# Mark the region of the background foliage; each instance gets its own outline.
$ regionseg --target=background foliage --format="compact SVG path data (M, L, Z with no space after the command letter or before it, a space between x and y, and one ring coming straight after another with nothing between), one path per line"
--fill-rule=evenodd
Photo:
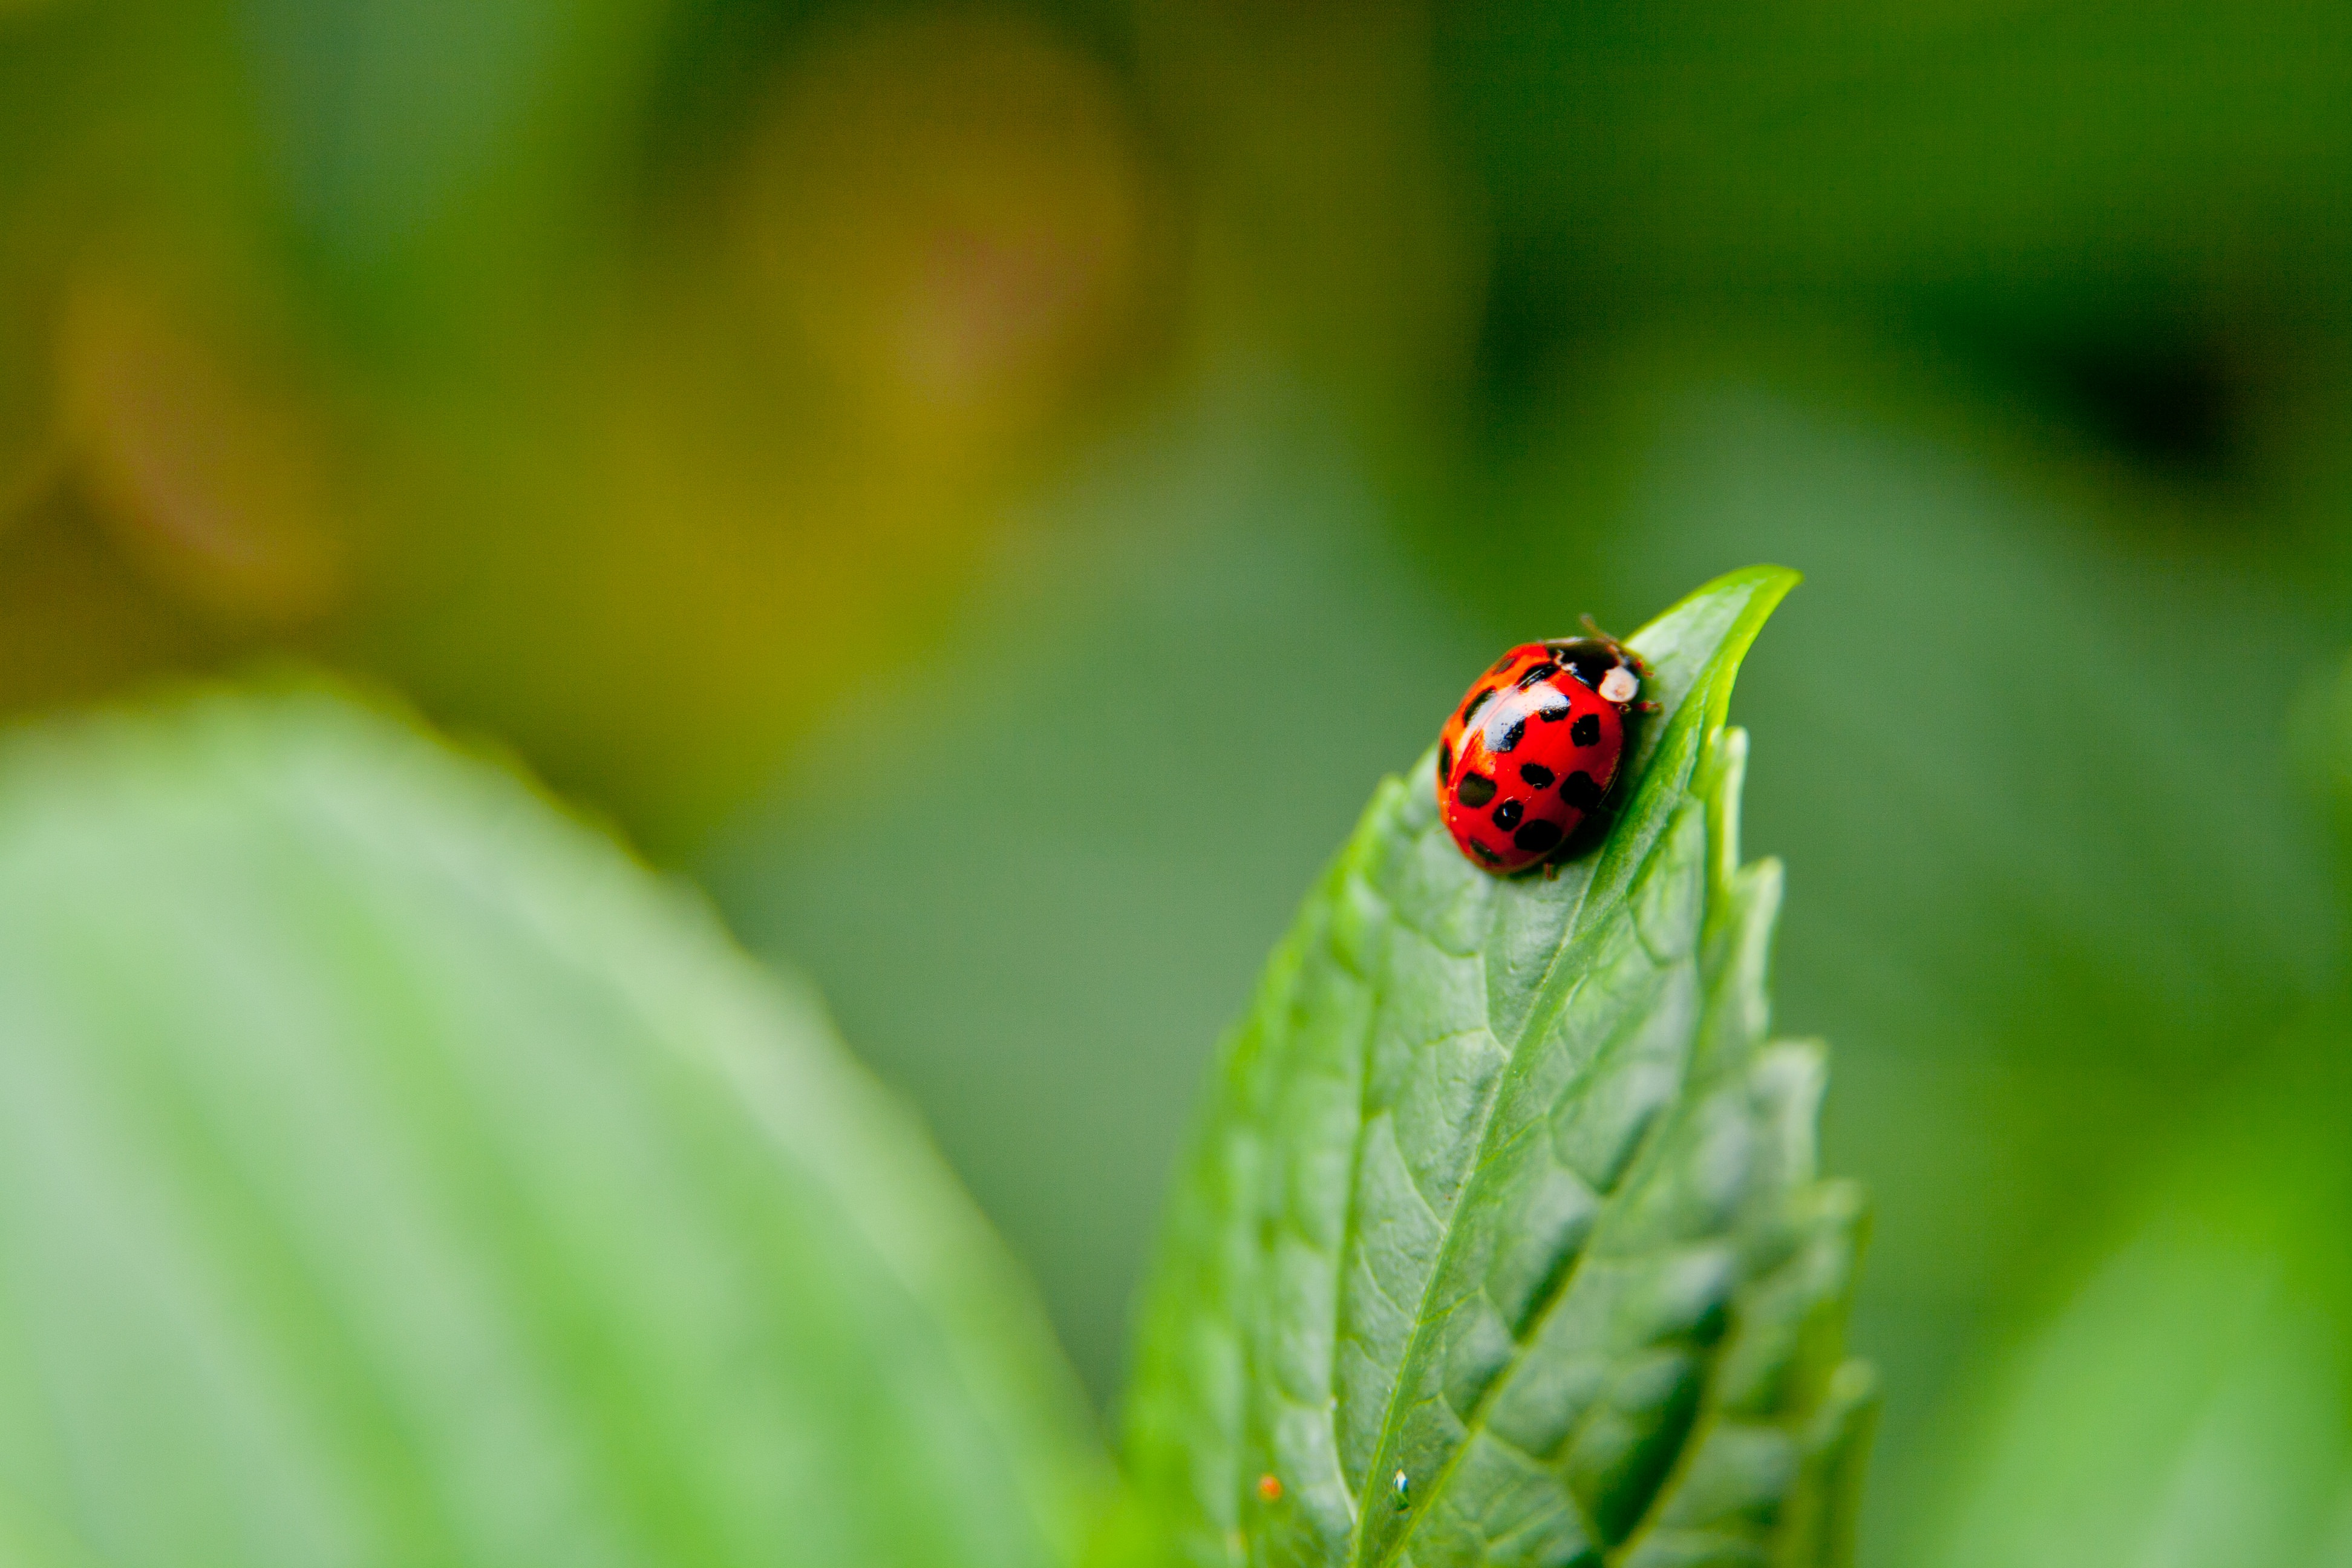
M2346 1436L2340 874L2352 338L2352 19L2323 6L1954 3L1605 12L1553 4L854 6L763 0L0 0L0 704L33 715L289 652L395 687L440 723L495 738L714 895L736 931L815 978L861 1054L910 1098L1043 1292L1097 1402L1114 1394L1152 1217L1210 1043L1377 777L1413 753L1495 647L1596 614L1631 626L1724 567L1779 558L1809 574L1748 669L1748 843L1792 867L1777 980L1780 1025L1835 1044L1824 1161L1873 1192L1876 1241L1853 1331L1886 1387L1864 1562L2134 1561L2138 1521L2189 1563L2305 1562L2348 1538Z

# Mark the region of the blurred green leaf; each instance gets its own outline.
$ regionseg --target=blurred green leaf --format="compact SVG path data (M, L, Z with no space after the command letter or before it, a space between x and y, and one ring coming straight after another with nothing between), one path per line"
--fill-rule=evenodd
M2183 1152L2137 1172L2135 1213L2124 1238L2105 1246L2047 1320L2011 1350L1941 1479L1941 1507L1922 1522L1902 1560L1937 1567L1998 1563L2021 1568L2093 1568L2160 1563L2170 1568L2265 1568L2352 1563L2352 1266L2341 1240L2352 1228L2352 1163L2343 1131L2352 1119L2352 1015L2341 992L2315 1005L2264 1053L2251 1078L2201 1101L2205 1119ZM2296 722L2302 762L2340 816L2352 800L2352 702L2340 668L2307 687Z
M54 1520L31 1508L16 1497L0 1493L0 1564L7 1568L96 1568L96 1561L83 1544L70 1537Z
M1997 1563L2022 1568L2103 1568L2155 1562L2188 1568L2279 1568L2317 1562L2352 1486L2332 1344L2316 1323L2276 1292L2276 1258L2247 1254L2220 1239L2158 1231L2119 1253L2022 1359L1999 1433L1966 1471L1970 1498L1933 1562L1958 1566Z
M320 693L205 699L158 719L114 719L17 738L0 764L0 1489L110 1564L731 1563L1044 1565L1074 1556L1097 1466L1075 1390L1023 1285L911 1121L843 1055L810 1002L736 953L709 915L496 770L455 759L403 727Z
M1720 728L1738 662L1794 574L1762 567L1721 578L1637 636L1665 710L1647 728L1638 783L1605 847L1553 879L1491 879L1463 860L1438 823L1424 757L1411 784L1390 778L1273 960L1255 1006L1223 1050L1210 1116L1175 1201L1147 1306L1128 1424L1139 1489L1191 1563L1835 1562L1869 1406L1867 1378L1837 1351L1860 1217L1853 1190L1814 1178L1811 1128L1824 1073L1817 1047L1766 1043L1762 971L1780 886L1775 865L1738 866L1735 825L1743 741Z
M2011 1356L1947 1485L1945 1518L1906 1560L1928 1564L2094 1568L2161 1563L2170 1568L2267 1568L2347 1562L2352 1543L2352 1271L2341 1242L2352 1222L2352 1161L2346 1158L2345 1019L2340 1011L2318 1019L2280 1056L2291 1066L2225 1107L2189 1154L2152 1180L2135 1231L2097 1263L2056 1314Z

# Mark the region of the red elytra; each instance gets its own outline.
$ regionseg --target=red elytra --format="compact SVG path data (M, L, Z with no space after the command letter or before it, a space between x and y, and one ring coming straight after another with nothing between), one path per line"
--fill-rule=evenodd
M1608 800L1618 780L1646 667L1612 638L1593 637L1530 643L1513 647L1475 683L1441 731L1436 778L1437 797L1446 826L1465 856L1486 869L1503 875L1536 865L1559 852Z

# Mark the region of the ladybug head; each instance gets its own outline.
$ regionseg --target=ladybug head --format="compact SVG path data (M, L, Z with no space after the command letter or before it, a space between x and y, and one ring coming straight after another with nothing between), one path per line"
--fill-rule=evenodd
M1553 642L1548 645L1550 653L1567 673L1607 700L1620 705L1633 701L1639 694L1644 669L1639 659L1615 641L1602 637Z

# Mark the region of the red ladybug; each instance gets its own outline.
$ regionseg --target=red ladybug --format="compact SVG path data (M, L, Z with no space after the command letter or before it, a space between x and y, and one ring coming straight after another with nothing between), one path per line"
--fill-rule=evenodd
M1634 714L1655 707L1637 700L1649 672L1642 661L1612 638L1598 637L1524 644L1511 649L1475 683L1442 731L1437 755L1436 788L1444 823L1465 855L1487 870L1505 875L1537 864L1560 849L1609 798L1617 784Z

